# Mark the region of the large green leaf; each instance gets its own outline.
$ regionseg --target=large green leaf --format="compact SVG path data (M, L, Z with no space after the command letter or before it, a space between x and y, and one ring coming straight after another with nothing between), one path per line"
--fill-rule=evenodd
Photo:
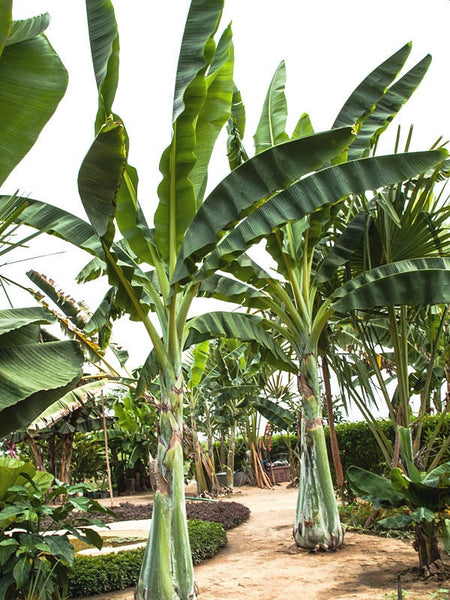
M13 169L32 147L44 126L54 112L65 92L67 84L67 73L59 58L42 32L48 22L47 16L41 16L16 23L10 33L11 37L6 43L0 58L0 145L0 186ZM7 16L10 3L3 3L5 12L2 16ZM6 32L6 27L3 31L3 37Z
M0 348L0 388L2 392L0 400L0 438L12 431L25 428L45 409L76 385L82 374L81 369L84 358L82 353L77 344L71 341L64 341L35 344L5 348Z
M91 254L101 257L103 256L103 249L100 241L93 227L81 218L55 206L29 198L22 198L28 205L15 220L16 223L28 225L33 228L56 236ZM6 206L10 200L10 196L0 195L0 210Z
M321 264L315 278L317 283L322 283L331 279L336 272L338 268L348 262L354 251L358 248L366 230L366 225L370 215L364 211L360 211L352 220L337 239Z
M105 243L110 246L114 238L114 227L113 223L116 205L116 201L126 163L126 134L123 125L119 122L109 122L101 128L81 165L78 178L78 188L83 205L91 223L100 238L104 239Z
M118 81L119 53L119 41L113 5L109 0L86 0L86 8L92 59L96 81L99 93L99 106L96 121L96 134L112 113L112 106L117 88Z
M27 474L31 479L36 472L36 469L34 465L30 463L26 463L20 459L3 456L0 459L0 508L3 508L3 504L8 488L9 488L15 485L21 485L25 484L27 480L20 475L23 473Z
M355 466L351 466L347 472L348 477L351 485L354 490L360 497L373 503L375 508L393 506L399 506L405 503L404 495L394 490L390 480L370 472L364 469Z
M362 120L368 116L373 110L380 99L385 93L387 88L396 77L405 63L411 51L411 43L408 43L372 71L357 87L351 94L337 116L332 128L353 124Z
M254 136L255 148L256 155L269 148L290 140L285 130L287 118L287 104L285 94L286 72L284 60L278 67L271 81L264 103L257 129ZM347 126L352 123L346 123Z
M266 398L262 397L253 403L254 406L263 417L267 419L270 423L278 428L282 431L286 430L296 422L296 416L290 411L276 403Z
M33 325L48 324L55 321L55 319L51 313L42 307L36 306L34 307L28 307L13 309L8 309L0 310L0 338L6 334L16 331L28 325Z
M244 163L233 171L212 191L198 211L187 232L181 249L175 274L173 280L178 281L186 277L188 271L193 272L196 268L195 263L214 247L220 237L265 200L285 188L304 175L322 167L325 162L332 159L351 143L354 138L352 128L343 128L296 140L267 150Z
M374 190L394 182L407 180L414 175L434 166L445 158L446 151L421 152L375 157L340 164L329 167L305 177L272 197L236 227L207 258L202 268L202 275L207 275L216 270L243 252L249 247L288 222L296 221L324 206L333 204L349 194L359 194L366 190Z
M450 258L427 258L400 261L379 267L352 279L336 291L333 295L332 309L343 314L353 310L364 310L378 306L436 304L450 302ZM414 295L410 291L414 289Z
M427 71L431 62L431 57L428 55L416 65L403 77L391 86L370 115L364 122L354 143L349 150L349 159L355 159L367 155L369 151L375 143L380 135L388 126L403 105L407 102L419 85Z
M219 337L225 337L244 341L255 342L270 352L272 364L278 368L291 372L297 372L297 367L283 351L270 334L262 326L263 320L259 316L243 313L235 313L220 311L214 311L191 319L187 324L186 339L183 347L187 348L202 341Z
M173 108L173 134L171 143L163 153L160 163L160 170L163 175L163 179L158 188L159 204L154 214L155 241L161 255L172 270L175 264L175 260L185 232L197 210L194 187L189 177L196 162L195 148L196 144L196 125L207 95L206 71L214 57L215 45L213 38L218 26L223 6L223 0L193 0L187 19L179 57Z
M11 28L12 22L12 0L1 0L0 3L0 58L6 41L9 36Z
M208 166L215 143L220 132L230 116L233 93L233 73L234 59L231 28L228 27L219 41L214 59L206 78L207 90L205 101L198 117L195 130L196 138L196 143L194 151L196 156L196 161L189 178L193 184L197 207L202 203L207 183Z
M31 423L27 429L37 430L47 428L66 416L81 406L97 392L101 390L106 384L107 380L100 380L98 381L92 381L77 387L70 391L53 403L40 414L38 418Z

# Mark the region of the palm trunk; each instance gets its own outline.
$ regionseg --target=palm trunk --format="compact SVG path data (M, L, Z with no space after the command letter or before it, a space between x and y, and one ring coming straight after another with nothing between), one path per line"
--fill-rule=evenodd
M176 380L161 383L161 403L158 442L157 465L157 490L154 497L151 529L138 583L135 592L135 600L194 600L196 596L192 560L187 525L184 489L184 471L182 442L183 422L183 381L181 373Z
M341 547L343 540L343 534L333 487L327 452L322 417L322 410L320 401L317 357L311 354L304 356L301 363L298 385L303 401L301 432L301 461L299 490L296 515L294 526L294 536L297 546L311 550L335 550Z

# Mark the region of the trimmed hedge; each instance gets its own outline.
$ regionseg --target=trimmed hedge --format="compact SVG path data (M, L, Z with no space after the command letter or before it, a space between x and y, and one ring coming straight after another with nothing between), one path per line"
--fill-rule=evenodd
M124 589L136 584L143 559L145 548L133 550L125 550L115 553L93 556L80 555L76 557L73 569L69 576L69 591L70 597L80 597ZM204 560L212 557L226 545L227 541L226 533L221 524L197 520L188 520L188 528L192 557L194 565L198 564Z
M368 425L364 420L360 422L344 423L336 425L336 430L344 474L350 466L354 465L374 472L381 475L386 474L388 468L381 451ZM273 460L280 456L285 456L288 451L286 443L286 436L274 435L271 440L272 446L270 456ZM432 436L441 415L425 416L423 422L422 443L426 442ZM436 440L433 456L440 448L446 436L450 435L450 414L445 417L444 425L438 440ZM394 429L391 421L382 419L379 423L386 437L394 444ZM329 457L333 479L335 480L329 437L329 429L325 426L325 432ZM450 461L450 449L449 447L441 462ZM293 448L297 445L297 437L291 434L290 441ZM236 464L236 470L242 469L242 465L237 459Z

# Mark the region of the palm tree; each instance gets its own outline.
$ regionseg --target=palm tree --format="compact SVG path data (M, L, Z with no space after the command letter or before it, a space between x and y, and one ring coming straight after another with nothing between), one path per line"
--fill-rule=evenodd
M443 151L370 158L321 168L345 151L355 138L352 127L341 127L267 149L234 170L204 199L208 164L217 135L230 116L233 97L233 51L230 28L226 28L216 46L214 39L223 5L221 0L193 0L186 21L175 86L171 143L163 154L160 165L163 179L158 189L159 203L154 216L154 229L147 225L144 208L138 201L138 175L127 162L128 139L124 125L111 108L118 80L118 37L113 8L109 0L87 0L87 11L94 68L99 91L99 108L96 119L96 137L79 171L79 190L90 224L56 207L30 200L30 207L21 214L19 221L67 240L90 253L94 257L81 274L81 280L107 274L111 287L98 311L98 328L124 312L144 326L152 347L140 374L139 394L158 373L160 389L157 465L158 489L155 494L151 532L136 592L136 600L188 600L196 597L186 524L182 443L183 427L183 396L182 351L206 339L223 336L259 343L276 366L291 371L297 368L265 328L271 326L260 316L237 312L217 311L190 318L191 305L197 296L224 296L239 303L243 298L242 283L219 277L216 248L221 248L224 256L230 242L232 255L239 255L250 245L290 221L296 221L324 205L334 205L341 197L401 181L442 161ZM267 230L261 228L257 219L264 213ZM116 225L123 239L117 241ZM256 229L246 227L256 221ZM242 220L242 228L233 229ZM252 294L256 301L258 288Z

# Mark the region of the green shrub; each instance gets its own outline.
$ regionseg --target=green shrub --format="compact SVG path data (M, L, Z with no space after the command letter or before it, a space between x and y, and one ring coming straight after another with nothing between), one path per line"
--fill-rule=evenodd
M144 548L133 550L123 550L117 553L94 556L76 556L73 569L69 576L69 592L71 597L77 597L86 596L118 590L135 585L139 575L144 553ZM220 524L196 520L188 520L188 527L191 550L194 566L202 561L213 556L226 545L227 541L225 529Z
M385 518L395 516L407 512L407 507L395 508L386 508L380 509L375 515L372 502L358 501L339 505L339 512L341 521L344 526L346 531L351 531L371 535L376 535L382 537L413 538L413 526L400 529L387 529L381 526L378 521ZM368 527L365 526L369 517L373 517Z
M206 559L211 558L220 550L225 547L227 543L226 531L220 523L215 523L193 519L188 522L189 534L193 564L196 565Z

